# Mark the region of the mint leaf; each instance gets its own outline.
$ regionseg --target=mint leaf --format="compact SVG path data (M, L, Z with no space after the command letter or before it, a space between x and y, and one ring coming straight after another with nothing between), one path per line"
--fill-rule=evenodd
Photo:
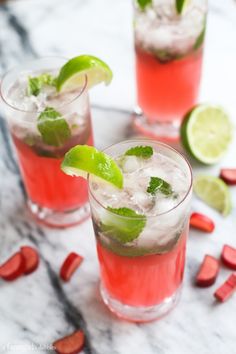
M39 95L41 89L41 85L40 80L36 77L32 77L34 78L29 77L28 80L28 95L31 95L38 96L38 93Z
M141 215L137 213L133 210L125 207L116 209L114 208L108 207L107 210L114 214L118 215L116 216L111 214L107 215L107 219L103 221L101 227L101 231L106 235L122 243L130 242L137 238L144 228L146 224L146 219L145 215Z
M152 4L152 0L137 0L137 2L141 10L144 10L147 6Z
M43 85L57 86L56 85L56 78L49 74L45 73L37 77L28 77L28 87L27 92L28 90L28 95L31 95L38 96L41 90Z
M197 38L194 45L193 49L195 50L199 49L202 45L204 41L206 29L206 17L204 21L204 26L201 32Z
M151 177L150 180L149 185L147 189L147 192L153 195L154 195L159 191L164 194L166 195L170 195L173 193L172 190L171 185L162 179L157 177Z
M136 146L131 148L125 152L125 155L130 156L135 156L140 157L146 159L150 158L153 154L153 148L150 146Z
M185 3L187 0L176 0L176 10L178 14L181 14Z
M39 131L41 134L43 142L46 144L57 147L62 146L71 136L71 132L68 124L66 120L62 116L59 112L50 107L46 107L44 111L40 114L38 118L38 122L37 126Z
M52 75L45 73L40 76L39 77L40 82L41 80L42 85L56 86L56 84L57 78L52 76Z

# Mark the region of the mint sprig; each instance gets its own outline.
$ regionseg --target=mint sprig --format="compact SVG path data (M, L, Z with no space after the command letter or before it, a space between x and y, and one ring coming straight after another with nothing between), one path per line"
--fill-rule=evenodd
M51 107L46 107L44 111L40 114L38 118L37 125L39 131L42 137L43 142L48 145L59 147L63 145L71 136L70 128L67 122L58 111Z
M162 179L158 177L151 177L150 180L149 185L147 189L147 192L154 196L158 191L164 194L165 195L171 195L173 192L170 184L165 181Z
M137 0L137 2L141 10L144 10L147 6L152 4L152 0Z
M56 86L56 78L49 74L45 73L37 77L28 77L28 88L27 86L28 95L31 95L38 96L44 85Z
M145 215L140 215L135 211L129 208L124 207L122 208L114 208L108 207L107 210L116 215L111 214L107 215L105 220L103 220L101 227L101 231L106 235L122 243L130 242L136 239L140 234L144 228L146 224L146 219Z
M135 146L137 147L133 147L127 150L125 153L126 156L135 156L140 157L146 159L150 158L153 154L153 148L150 146Z

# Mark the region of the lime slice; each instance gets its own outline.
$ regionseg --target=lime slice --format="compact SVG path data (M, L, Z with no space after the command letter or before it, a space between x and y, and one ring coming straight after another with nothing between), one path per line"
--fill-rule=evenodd
M98 58L88 55L82 55L71 59L62 67L59 73L57 80L57 91L71 91L78 88L83 86L84 82L84 75L87 75L88 85L89 88L99 83L103 82L107 85L111 82L113 74L111 70L107 64Z
M77 145L71 149L67 152L61 165L61 169L67 174L73 176L80 176L86 178L88 173L96 176L112 184L118 188L123 188L123 176L121 171L113 159L104 153L99 151L95 147L84 145Z
M228 186L219 178L211 176L202 175L195 177L194 186L194 191L196 195L206 203L213 208L217 210L225 216L229 214L231 210L231 198Z
M183 13L187 6L190 4L191 0L176 0L175 7L176 5L176 10L179 15Z
M224 154L225 154L232 139L232 126L229 117L221 107L209 105L205 104L206 105L199 105L193 108L185 117L181 127L181 138L183 145L190 155L199 161L205 164L213 164L219 161Z

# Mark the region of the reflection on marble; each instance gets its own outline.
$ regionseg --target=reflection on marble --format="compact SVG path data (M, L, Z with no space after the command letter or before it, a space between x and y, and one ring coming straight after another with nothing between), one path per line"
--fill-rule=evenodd
M196 271L205 253L219 256L223 243L235 245L236 215L236 190L232 188L234 209L230 217L224 219L201 202L194 200L193 210L204 212L216 219L216 229L213 235L206 235L192 230L188 244L188 255L183 295L180 304L171 314L160 321L144 325L127 323L114 318L103 305L98 294L98 270L92 226L90 220L77 227L66 230L55 230L37 225L31 220L24 207L25 194L1 109L0 129L0 262L24 244L34 245L40 250L41 262L38 272L12 283L0 282L0 353L19 353L21 344L23 349L28 345L49 345L56 339L69 333L78 328L84 328L87 340L84 353L89 354L186 354L236 354L235 323L236 302L235 298L222 305L215 303L212 294L217 286L227 277L229 271L223 268L215 285L207 289L198 289L194 287L193 282ZM21 62L41 55L63 55L68 57L83 52L92 53L102 57L110 63L114 70L115 78L110 88L97 87L91 94L93 121L96 145L101 148L130 136L129 123L130 113L135 102L131 17L131 1L125 0L114 1L104 0L16 0L0 6L0 73ZM232 0L212 0L210 5L204 73L202 85L201 100L210 101L222 103L236 120L235 84L236 80L236 42L234 38L236 31L236 2ZM58 270L65 256L73 250L86 257L80 269L68 284L63 284L58 278ZM211 168L204 168L194 164L194 173L211 173L217 175L220 166L236 166L236 141L234 141L228 154L220 164ZM47 353L47 349L41 350L37 352ZM25 348L21 352L28 352Z

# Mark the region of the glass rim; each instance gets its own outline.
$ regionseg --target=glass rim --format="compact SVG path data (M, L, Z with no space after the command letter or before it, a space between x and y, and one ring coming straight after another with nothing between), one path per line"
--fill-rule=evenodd
M172 18L168 18L168 21L167 22L162 20L161 21L159 26L163 27L172 26L170 27L175 27L179 25L182 20L182 16L185 16L185 14L177 17L173 15L173 17ZM209 11L209 0L201 0L204 1L204 7L200 12L203 18L207 19ZM137 17L140 10L136 0L133 0L133 7L135 12L134 12L133 16L136 17ZM179 42L186 41L186 38L182 37L179 39L178 40ZM201 31L202 31L206 24L203 23L203 25ZM154 10L156 15L158 14L158 10ZM193 9L190 9L190 11L193 11ZM198 6L197 9L199 10ZM136 12L137 10L137 14ZM199 34L200 35L201 32Z
M172 24L177 25L179 24L181 20L181 16L178 17L180 18L175 18L177 17L173 15L173 18L168 18L169 20L169 22L164 22L163 25L167 25ZM205 16L208 14L209 10L209 0L202 0L205 4L205 8L201 11L200 9L200 11L204 17ZM136 0L133 0L133 5L134 9L140 11L140 9L138 5ZM193 7L188 10L192 11L194 7L195 10L196 8L193 4ZM156 9L155 11L156 15L158 12ZM197 9L199 10L198 6Z
M15 70L19 69L22 65L18 65L8 70L3 74L1 79L0 82L0 96L5 104L12 109L19 112L33 114L38 114L42 113L45 109L39 110L29 110L21 109L9 103L6 97L7 96L3 94L3 87L4 81L7 77L10 74ZM57 109L62 109L68 106L82 96L84 92L85 92L88 85L88 78L86 74L84 74L84 84L81 89L79 93L68 102L65 103L57 107ZM26 65L42 61L48 59L58 59L65 60L65 61L69 60L68 58L60 56L44 56L46 57L41 57L31 60L27 61L24 65Z
M149 139L141 138L135 138L137 139L124 140L120 142L112 144L105 148L101 150L102 152L106 153L106 149L107 150L114 147L118 145L124 145L128 143L132 143L135 142L139 143L142 142L146 142L148 145L148 142L161 146L170 150L178 155L186 164L190 173L190 183L188 189L183 197L179 202L179 203L170 209L166 211L152 215L147 216L144 214L139 214L139 216L135 217L122 216L112 212L112 211L108 210L107 207L102 204L95 195L95 194L92 190L91 185L90 174L88 174L88 189L89 193L96 202L100 206L108 213L115 216L115 217L125 219L140 220L141 217L149 219L156 218L156 217L165 215L172 212L174 210L178 208L187 198L192 190L193 182L193 175L191 166L189 162L185 156L181 153L172 147L167 144L157 141Z

